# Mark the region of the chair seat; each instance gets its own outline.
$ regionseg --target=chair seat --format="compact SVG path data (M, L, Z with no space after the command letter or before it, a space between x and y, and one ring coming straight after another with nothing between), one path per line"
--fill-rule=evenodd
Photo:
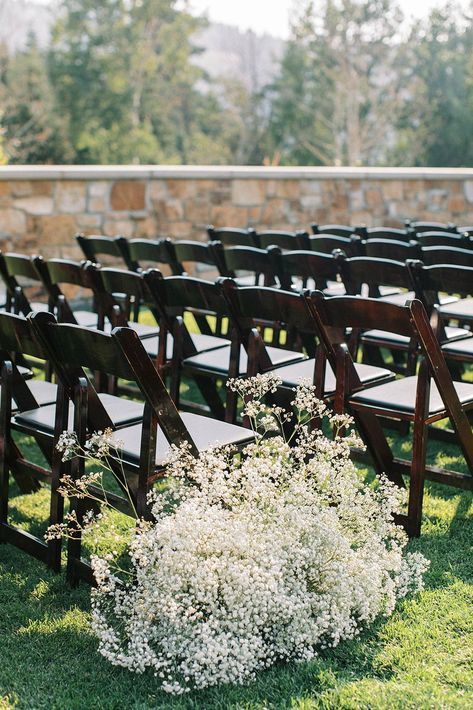
M246 445L255 439L252 431L243 427L216 420L197 414L186 412L180 412L181 417L199 451L203 451L214 445L227 445L232 444L238 446ZM119 451L124 460L137 464L139 460L142 424L137 424L120 430L116 435L115 439L123 444ZM170 447L160 427L158 431L156 457L156 467L161 469L170 452Z
M39 405L42 406L56 403L57 391L57 385L49 381L37 380L29 380L27 385Z
M473 319L473 298L464 298L449 304L442 305L439 310L442 315L454 319L462 320L467 319Z
M191 333L191 338L199 354L212 350L228 347L229 342L227 339L210 335L197 333ZM151 358L155 358L157 354L159 342L158 336L154 338L147 338L142 343L146 351ZM173 339L171 335L168 334L166 346L166 356L167 360L171 360L173 353Z
M200 353L194 356L184 359L183 364L186 368L202 370L225 376L228 372L230 364L230 345L214 350ZM267 346L266 350L271 360L272 364L276 367L291 363L300 361L306 359L302 353ZM246 374L248 361L247 355L245 350L242 345L240 352L239 375Z
M108 413L115 428L127 426L137 421L141 421L143 417L143 404L132 400L127 400L109 394L101 393L99 397ZM52 433L54 429L55 412L56 408L54 404L50 404L36 409L17 413L14 417L14 423L46 433ZM69 415L68 428L72 430L73 426L73 406L70 402L69 409Z
M391 412L414 416L417 381L417 376L410 376L366 389L350 397L350 404L355 405L360 404L385 409ZM466 407L473 406L473 383L453 382L461 404ZM435 416L445 411L445 407L434 380L431 384L429 411L429 416Z
M147 339L152 338L158 336L159 332L159 327L156 325L149 325L137 322L129 321L128 326L137 333L140 339ZM105 323L104 332L109 333L111 332L112 328L108 320Z
M382 294L379 299L379 300L397 305L405 305L406 301L411 300L415 298L415 293L411 291L404 291L386 294L385 292L383 295L382 287L380 287L380 291Z
M368 330L361 337L362 342L367 342L375 344L382 341L391 344L408 348L409 341L409 337L398 334L380 330ZM471 332L461 328L449 326L445 326L445 332L448 341L452 341L471 338L472 334Z
M442 350L445 357L453 356L457 358L465 358L465 360L473 360L473 338L467 338L442 345Z
M294 387L298 385L302 379L313 381L315 359L311 358L300 362L278 368L274 372L281 378L283 387ZM395 376L393 372L387 369L364 364L356 364L355 366L358 376L363 384L369 384L381 381L392 380ZM336 379L331 367L327 362L324 387L324 395L327 397L334 396L336 387Z

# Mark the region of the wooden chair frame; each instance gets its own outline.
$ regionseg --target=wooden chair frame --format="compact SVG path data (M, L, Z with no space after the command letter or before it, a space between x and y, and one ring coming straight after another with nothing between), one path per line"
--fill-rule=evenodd
M326 299L321 292L307 292L306 297L307 303L319 325L321 338L329 361L337 374L337 395L335 401L337 411L349 410L355 417L358 428L370 454L378 474L384 473L399 485L404 486L402 474L410 475L409 501L407 517L401 519L410 535L420 535L424 482L425 478L457 487L473 489L473 436L465 409L460 402L437 338L422 303L416 299L401 307L374 299L363 299L351 296ZM417 340L422 357L417 378L415 409L412 413L384 405L374 406L356 400L355 394L360 387L353 361L341 335L347 327L366 329L386 329ZM450 419L460 446L471 473L465 474L426 465L428 425L446 417ZM410 462L394 457L380 423L379 416L413 422L413 454ZM435 381L445 409L434 414L428 413L431 381ZM434 329L439 324L433 321ZM467 408L473 407L473 401Z

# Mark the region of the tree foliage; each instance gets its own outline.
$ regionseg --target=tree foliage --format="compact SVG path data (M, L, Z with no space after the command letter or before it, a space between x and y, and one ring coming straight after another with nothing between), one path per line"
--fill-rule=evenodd
M473 127L473 1L467 14L450 3L431 12L428 18L409 27L404 23L396 0L297 0L289 37L277 76L264 90L235 79L210 80L194 61L196 32L206 23L189 11L186 0L60 0L49 48L39 48L33 35L24 49L12 55L0 46L0 158L12 163L173 163L328 165L473 165L472 131Z

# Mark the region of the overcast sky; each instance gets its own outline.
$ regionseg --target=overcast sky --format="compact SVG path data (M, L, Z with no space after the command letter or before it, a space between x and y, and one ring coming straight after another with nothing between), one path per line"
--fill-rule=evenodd
M218 22L236 25L243 30L251 29L258 33L266 32L284 38L288 37L289 21L289 13L293 4L293 0L190 0L191 6L199 13L207 12L209 19ZM438 0L399 0L399 4L407 18L425 16L431 8L439 4Z

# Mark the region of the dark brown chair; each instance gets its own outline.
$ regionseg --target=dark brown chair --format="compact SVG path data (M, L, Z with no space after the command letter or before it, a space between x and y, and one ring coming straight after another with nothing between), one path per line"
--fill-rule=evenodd
M163 265L167 267L172 274L181 274L183 270L177 259L173 243L169 238L165 238L157 240L138 238L127 240L127 245L130 263L127 269L135 271L143 271L149 268L158 268L161 270Z
M38 256L33 258L33 263L39 274L48 296L49 306L47 310L56 314L60 321L67 322L100 329L104 329L104 315L93 298L93 290L88 271L84 268L84 264L64 259L52 259L46 260ZM82 301L89 307L86 309L73 307L71 300L67 298L64 292L64 287L68 288L72 287L77 292L76 300Z
M460 234L452 232L436 231L417 232L414 238L422 247L433 246L438 246L458 248L467 249L471 249L473 244L473 240L465 234Z
M365 227L355 227L346 225L334 224L319 225L314 223L310 225L314 235L324 234L328 234L336 236L346 237L348 238L354 234L364 236L366 229Z
M246 370L248 375L254 375L258 372L274 371L283 380L279 392L287 406L292 399L294 387L303 379L309 379L315 386L320 398L330 400L335 395L335 378L333 370L324 366L320 358L323 354L318 351L318 327L306 305L302 294L264 287L240 287L232 279L223 279L221 284L232 319L234 336L233 347L242 346L247 354ZM262 319L268 322L273 322L290 334L289 347L297 342L305 347L306 352L316 356L307 358L297 352L293 353L296 357L295 361L276 361L270 348L265 345L258 323ZM358 374L365 387L377 382L387 381L395 377L389 370L360 364L356 366ZM236 405L235 397L230 393L227 403L227 411L235 417Z
M335 250L342 250L348 257L357 256L362 256L364 253L364 243L360 236L354 235L347 237L339 236L328 234L322 234L309 237L310 246L310 250L320 253L325 253L330 254Z
M12 252L0 252L0 275L5 285L7 296L7 309L19 314L27 315L33 311L48 310L49 306L42 279L34 262L33 257ZM33 297L40 297L41 301L33 301L26 291L34 291Z
M304 231L297 231L293 232L274 230L269 230L256 233L259 248L266 249L271 246L277 246L284 250L309 249L309 235Z
M382 227L377 227L367 228L364 237L364 239L368 241L372 239L384 239L382 240L392 239L396 241L400 241L409 242L412 238L412 231L405 229L400 229L380 226Z
M458 229L455 224L451 223L448 224L436 222L422 221L416 221L406 220L405 225L406 229L414 233L433 232L431 231L438 232L457 233Z
M421 258L422 252L419 243L415 241L400 241L392 239L371 238L364 243L365 256L370 257L393 260L402 262L408 259L417 259Z
M272 260L271 260L267 250L253 247L239 246L234 246L224 247L220 242L213 242L215 249L219 250L220 254L218 261L220 264L220 275L224 277L227 276L235 279L238 283L246 285L254 285L260 282L264 285L271 285L275 283L275 279Z
M344 293L343 285L340 281L340 272L338 259L332 255L310 251L298 251L284 252L276 247L268 250L272 259L274 272L276 273L281 286L285 290L300 290L308 286L312 288L327 289L327 282L333 283L329 292L340 294Z
M111 335L68 324L58 324L49 313L31 319L36 332L55 363L63 388L62 408L67 408L69 398L74 400L74 428L80 442L85 443L88 431L103 429L106 419L105 412L95 391L86 376L85 369L97 371L136 383L145 402L144 412L140 423L121 429L118 435L124 446L119 452L120 462L115 471L118 482L124 487L123 475L134 500L134 507L140 517L149 515L147 496L155 481L165 473L165 461L172 445L189 444L191 451L196 454L216 443L233 445L237 450L253 440L253 434L246 429L190 413L180 414L171 399L158 372L153 366L137 334L129 328L115 328ZM78 535L68 546L68 580L74 584L82 576L92 582L91 570L81 559L81 541ZM81 521L88 501L75 500L72 505ZM76 459L74 475L81 475L83 471L83 459ZM116 503L126 511L125 501L115 497Z
M65 468L55 447L58 436L71 425L72 412L68 408L56 404L62 397L61 387L47 381L33 380L25 382L17 370L12 358L22 355L44 360L49 359L49 352L36 337L30 321L16 315L4 313L0 315L0 356L3 368L0 415L0 540L11 543L48 564L55 572L60 570L60 545L57 541L48 545L42 540L28 532L12 525L9 516L9 470L23 493L34 492L43 482L58 481L59 469ZM118 427L140 421L143 415L143 404L130 401L118 404L116 399L108 395L100 395L100 405L107 413L106 424ZM15 442L12 436L13 430L33 438L49 466L40 465L28 459L20 443ZM50 503L49 525L62 521L63 501L57 493L57 486L52 485Z
M473 267L473 250L460 248L441 246L425 246L421 248L421 254L418 258L427 266L434 266L443 264L448 265L456 265L469 267Z
M257 239L255 230L252 228L231 228L229 227L219 228L209 225L207 228L207 233L210 241L219 241L225 246L234 246L253 247L258 248L259 244Z
M400 306L373 299L364 299L356 297L336 297L328 300L320 291L306 295L309 307L319 326L327 357L337 375L336 407L338 411L347 410L355 416L358 429L366 445L378 474L385 474L398 485L404 486L402 474L410 475L408 514L400 518L410 535L419 536L421 528L423 491L425 478L457 487L473 489L473 434L466 414L473 409L473 384L452 381L438 341L422 303L417 299ZM347 327L365 330L382 330L416 341L422 356L418 374L362 390L351 356L343 341L343 335ZM441 469L426 464L428 425L449 417L470 472L466 474ZM380 423L379 417L413 423L413 452L411 461L400 460L393 455Z
M75 238L85 257L85 259L94 263L101 263L107 265L111 265L123 267L124 263L127 268L131 268L130 255L128 249L128 240L122 236L118 236L110 237L102 235L95 235L87 236L83 234L76 234Z
M442 322L454 321L471 328L473 320L473 267L464 267L457 265L446 265L426 266L417 261L409 264L413 279L416 284L417 291L428 312L431 312L435 309ZM450 361L458 363L473 363L473 340L470 330L465 333L466 337L459 339L451 339L442 343L442 349L446 358ZM460 295L460 299L441 305L441 293L456 293Z

